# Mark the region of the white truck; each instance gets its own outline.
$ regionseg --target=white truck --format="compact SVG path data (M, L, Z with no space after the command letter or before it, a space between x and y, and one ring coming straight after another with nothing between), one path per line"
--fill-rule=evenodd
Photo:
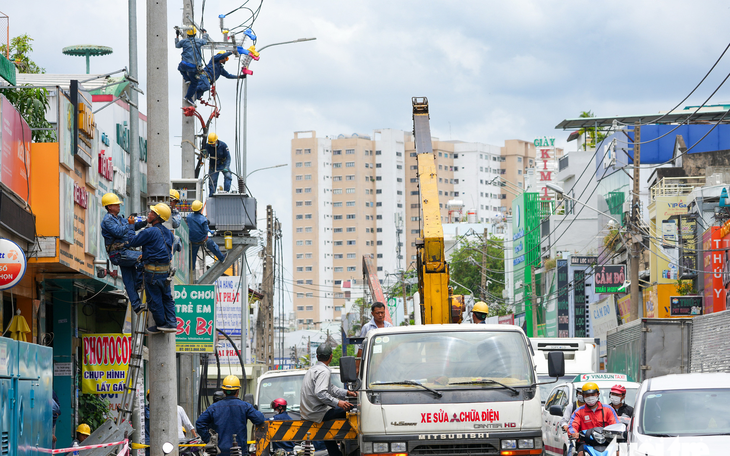
M359 383L358 411L359 417L358 447L361 455L397 454L402 455L503 454L540 455L543 451L541 432L541 407L534 366L528 339L519 327L507 325L467 325L446 324L385 328L370 331L363 343L363 358L359 375L355 375L354 358L341 358L341 379L348 384ZM554 376L561 376L563 368L562 352L549 355L549 372ZM348 454L357 453L349 447Z
M596 373L600 371L599 357L600 353L599 340L590 338L530 338L535 357L536 371L538 382L543 384L540 388L541 399L544 404L552 388L558 384L572 382L577 374ZM551 381L548 371L548 356L550 352L563 351L565 363L565 376L559 378L557 384L545 384L543 383Z

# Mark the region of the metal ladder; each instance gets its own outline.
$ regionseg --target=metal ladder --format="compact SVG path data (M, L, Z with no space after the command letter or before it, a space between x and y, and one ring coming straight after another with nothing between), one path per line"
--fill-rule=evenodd
M117 426L124 422L131 420L133 405L143 358L144 339L148 314L148 308L137 314L136 323L136 327L132 328L132 341L131 351L125 383L118 415L116 421ZM144 293L142 301L146 307L146 301Z

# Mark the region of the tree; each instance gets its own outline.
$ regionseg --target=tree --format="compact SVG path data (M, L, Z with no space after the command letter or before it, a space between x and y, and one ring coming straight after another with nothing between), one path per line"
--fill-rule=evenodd
M581 135L585 137L584 145L583 146L586 151L588 147L595 148L597 144L601 142L606 136L604 129L600 128L592 127L594 128L583 128L579 130ZM592 118L596 115L591 111L582 111L578 118Z
M332 367L339 367L340 363L340 359L343 355L342 350L342 345L339 345L333 349L333 355L332 360L329 366ZM347 349L347 356L355 356L355 345L351 344L348 344Z
M54 142L57 134L45 117L45 113L49 106L47 90L42 88L10 89L0 89L0 93L5 96L12 105L16 108L32 129L32 141L37 142ZM29 56L33 49L31 43L33 39L26 34L11 39L10 46L10 56L20 73L40 74L45 73L45 69L37 65ZM7 46L1 45L0 50L4 55ZM48 127L50 130L41 130Z
M486 301L490 307L490 315L503 315L507 313L507 309L502 298L502 292L504 288L504 258L503 241L497 237L491 236L487 239L483 240L477 237L463 238L451 257L450 266L451 279L464 286L454 285L454 294L469 294L473 292L476 300L480 300L482 292L481 282L482 274L486 274L487 287L485 291ZM482 253L486 241L486 270L482 270Z

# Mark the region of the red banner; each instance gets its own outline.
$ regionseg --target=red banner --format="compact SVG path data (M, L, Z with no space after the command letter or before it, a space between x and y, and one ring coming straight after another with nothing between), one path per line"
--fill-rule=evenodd
M0 146L2 158L0 177L2 182L26 202L29 196L28 192L29 186L30 160L31 129L15 108L6 98L2 96L2 109L1 113L2 123L0 135L2 139Z

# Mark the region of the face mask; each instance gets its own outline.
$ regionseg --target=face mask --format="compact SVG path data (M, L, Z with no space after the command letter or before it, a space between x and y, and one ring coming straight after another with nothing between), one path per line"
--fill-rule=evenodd
M613 395L611 395L610 398L610 400L613 405L617 405L621 404L622 400L621 397Z
M596 396L592 396L590 397L586 397L585 399L585 403L591 407L595 405L597 403L598 399L598 397Z
M584 400L583 395L579 394L577 396L577 401L584 402Z

